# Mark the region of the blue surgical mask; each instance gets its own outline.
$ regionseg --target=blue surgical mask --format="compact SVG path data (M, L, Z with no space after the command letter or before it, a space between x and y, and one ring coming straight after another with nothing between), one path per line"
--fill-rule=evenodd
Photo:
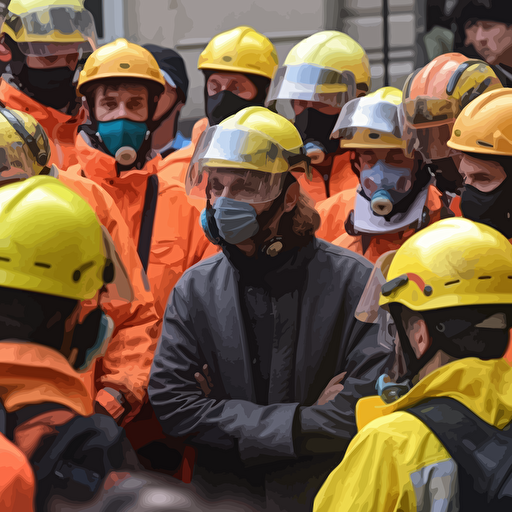
M219 236L228 244L236 245L256 235L259 230L256 211L250 204L225 197L217 199L212 209L208 210L203 210L201 217L201 223L204 231L212 243L219 244Z
M139 151L145 139L148 128L145 122L138 122L127 119L118 119L113 121L103 122L98 122L98 129L97 131L110 154L115 157L118 150L124 147L132 149L135 154Z

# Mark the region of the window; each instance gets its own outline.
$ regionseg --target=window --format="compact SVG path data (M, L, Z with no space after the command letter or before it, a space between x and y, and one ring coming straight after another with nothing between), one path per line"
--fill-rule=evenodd
M91 12L94 18L98 37L98 44L103 45L121 37L125 37L124 10L125 0L85 0L84 4L85 8Z

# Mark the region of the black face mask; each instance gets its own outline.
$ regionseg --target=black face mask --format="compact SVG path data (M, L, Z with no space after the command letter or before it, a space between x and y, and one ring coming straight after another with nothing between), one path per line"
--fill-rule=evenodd
M436 187L442 192L459 193L463 185L463 180L456 165L451 157L444 158L434 161L431 165L432 170L435 174L436 182Z
M59 110L71 103L73 104L77 102L76 85L72 81L77 70L72 70L67 67L48 69L34 69L27 66L23 65L17 76L20 81L23 88L38 102L49 107Z
M338 114L334 115L329 115L312 108L308 108L296 116L294 124L299 132L304 143L313 142L318 144L323 151L327 154L336 152L339 146L339 142L337 139L331 140L329 139L338 118Z
M508 176L497 188L490 192L482 192L476 188L470 185L466 185L461 195L460 207L464 217L477 222L485 224L499 231L509 239L512 238L512 180Z
M223 91L212 96L206 96L206 115L209 121L210 127L218 124L228 117L235 114L245 108L252 106L263 106L261 102L253 100L246 100L229 91Z

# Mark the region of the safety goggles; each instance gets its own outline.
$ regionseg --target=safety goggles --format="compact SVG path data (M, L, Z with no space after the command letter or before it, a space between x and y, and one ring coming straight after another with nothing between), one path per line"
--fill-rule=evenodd
M192 158L186 177L186 191L189 196L212 199L225 193L232 198L251 203L261 203L271 201L279 195L288 171L302 171L311 176L309 162L301 146L292 151L287 151L270 138L265 138L260 132L256 138L252 131L241 129L226 129L222 126L215 126L208 129L203 135ZM234 179L227 179L230 175Z
M348 101L356 97L356 81L354 75L347 71L341 73L337 71L308 64L293 66L286 66L279 69L272 81L267 98L266 105L276 109L279 113L289 107L291 100L298 100L322 103L327 106L340 108Z
M49 6L38 9L34 9L20 15L11 14L6 18L5 23L14 33L21 52L28 56L42 57L75 53L85 53L94 51L97 47L95 26L92 14L86 10L78 10L71 6Z

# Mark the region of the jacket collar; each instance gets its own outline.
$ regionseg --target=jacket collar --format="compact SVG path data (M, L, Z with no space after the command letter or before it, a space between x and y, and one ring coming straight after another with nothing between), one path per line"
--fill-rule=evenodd
M136 175L145 176L156 173L162 158L158 153L155 157L148 161L142 169L135 169L128 171L123 171L118 177L116 162L114 158L100 150L91 146L89 138L82 130L76 140L77 157L83 173L87 177L97 181L108 179L117 178L124 179Z
M317 247L316 238L313 237L303 248L296 247L282 252L274 257L260 254L258 258L248 257L234 245L225 245L222 250L229 262L236 270L239 276L239 281L245 285L256 285L260 284L276 291L283 287L287 288L296 286L305 267L313 257Z
M428 224L429 219L442 208L441 194L433 185L429 185L422 190L406 213L394 216L393 221L386 221L384 218L373 215L369 201L362 196L359 187L353 200L353 208L350 212L345 222L345 230L352 236L367 234L371 236L380 236L389 234L404 233L410 230L414 232L421 226Z
M89 392L77 373L71 366L62 354L53 349L37 344L28 342L2 341L0 345L0 396L8 412L13 412L27 405L48 402L60 403L81 415L89 415L93 413L93 401Z
M464 358L450 363L439 368L422 379L406 394L394 403L386 404L378 395L361 399L356 405L356 416L358 431L375 419L388 415L396 411L405 410L427 399L437 397L450 397L456 399L470 409L484 421L499 428L504 428L512 419L512 367L503 358L486 361L475 358Z

